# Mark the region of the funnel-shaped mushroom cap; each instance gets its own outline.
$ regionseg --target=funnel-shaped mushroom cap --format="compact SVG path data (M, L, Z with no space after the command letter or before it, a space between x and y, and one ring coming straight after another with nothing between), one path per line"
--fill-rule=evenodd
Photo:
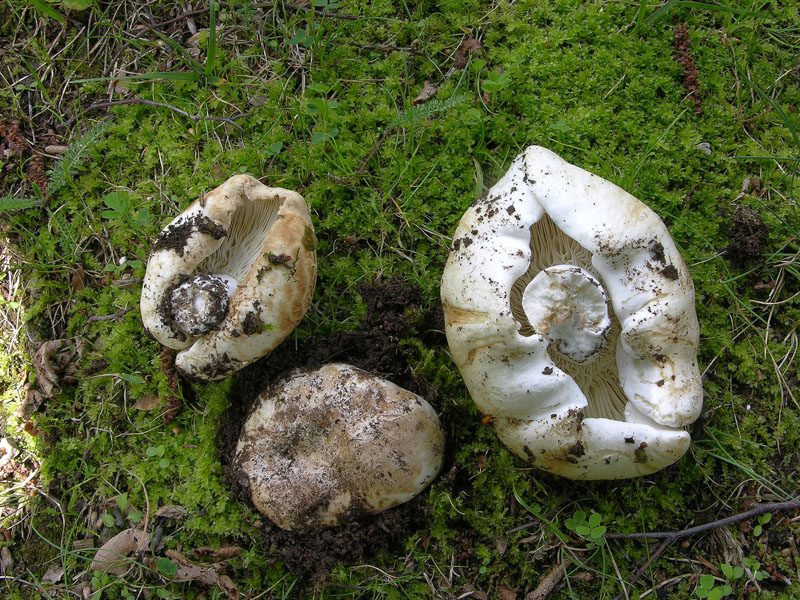
M577 479L623 478L652 473L678 460L689 447L690 435L681 428L696 420L702 405L702 390L696 358L699 330L694 307L694 291L688 270L663 223L651 209L617 186L568 163L547 149L533 146L517 157L504 177L465 213L458 227L444 273L441 290L449 348L474 401L483 412L492 415L496 434L518 455L551 472Z
M332 364L313 371L298 371L271 387L260 396L245 424L237 445L235 467L247 477L254 506L280 527L286 529L316 528L336 525L350 517L365 513L378 513L410 500L431 482L442 467L444 439L435 410L420 397L391 383L348 365Z
M143 284L140 310L144 327L160 343L177 350L176 365L187 376L207 380L225 377L270 352L296 327L310 304L316 280L316 240L307 204L297 192L265 186L249 175L236 175L192 204L163 230L154 243Z

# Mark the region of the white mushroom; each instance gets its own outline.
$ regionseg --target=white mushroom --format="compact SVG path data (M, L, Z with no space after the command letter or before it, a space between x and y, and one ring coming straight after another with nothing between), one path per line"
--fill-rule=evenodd
M568 163L547 149L533 146L517 157L504 177L465 213L456 231L441 286L449 348L472 396L481 411L492 416L497 435L514 453L553 473L576 479L614 479L649 474L677 461L689 447L690 435L681 428L695 421L702 407L702 389L696 358L699 330L694 307L694 290L687 268L662 221L651 209L617 186Z
M318 528L337 525L353 515L378 513L410 500L431 482L442 467L444 439L435 411L424 399L391 383L348 365L331 364L314 371L297 371L264 392L258 399L244 426L236 448L235 468L247 478L254 506L280 527L286 529Z
M188 376L206 380L222 378L269 353L295 328L309 306L316 280L316 240L307 204L297 192L265 186L251 176L237 175L196 201L166 227L154 242L143 284L141 300L141 314L144 327L160 343L178 351L176 367Z

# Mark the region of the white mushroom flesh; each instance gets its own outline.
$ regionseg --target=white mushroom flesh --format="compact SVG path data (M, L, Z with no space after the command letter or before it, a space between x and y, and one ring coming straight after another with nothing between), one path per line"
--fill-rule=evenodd
M702 405L702 391L696 358L699 330L694 310L694 291L687 269L662 221L649 208L617 186L570 164L545 148L531 147L516 159L504 177L467 211L458 226L443 277L441 290L449 348L474 401L484 413L492 415L495 432L512 451L548 471L576 479L622 478L652 473L676 461L689 448L690 436L682 429L697 417ZM571 294L552 294L541 272L554 269L576 274L559 278L575 291L604 290L578 302L566 314L554 310L554 301ZM572 352L564 341L577 331L583 339ZM600 299L602 295L608 298L606 319ZM596 323L590 327L574 326L583 321ZM548 321L548 314L564 325ZM543 298L532 298L544 290Z
M582 363L595 354L605 345L605 336L611 324L607 308L607 297L601 283L584 269L571 265L559 265L541 270L527 285L522 300L523 309L534 331L546 337L552 348L575 362Z
M444 438L436 413L424 399L391 383L348 365L331 364L314 371L299 371L273 386L260 396L244 426L236 450L235 467L247 477L254 506L280 527L286 529L318 528L337 525L353 516L378 513L410 500L432 481L442 466Z

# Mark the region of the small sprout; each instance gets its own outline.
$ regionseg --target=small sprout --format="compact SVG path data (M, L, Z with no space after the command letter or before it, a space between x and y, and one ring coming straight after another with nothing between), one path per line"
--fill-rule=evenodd
M754 526L753 531L753 535L757 537L761 536L764 526L770 522L772 515L769 511L759 516L757 525Z

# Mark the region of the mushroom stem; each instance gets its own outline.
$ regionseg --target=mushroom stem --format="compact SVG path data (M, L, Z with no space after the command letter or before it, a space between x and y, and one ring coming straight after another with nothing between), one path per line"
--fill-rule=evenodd
M572 265L558 265L541 270L526 287L522 300L524 310L535 332L546 337L556 350L576 362L582 363L602 349L606 342L606 335L611 325L607 304L607 295L601 283L586 270Z
M223 321L227 313L229 300L237 287L237 280L227 275L221 275L201 274L193 277L175 287L169 296L170 300L173 319L178 329L190 336L196 337L218 328L219 324Z

